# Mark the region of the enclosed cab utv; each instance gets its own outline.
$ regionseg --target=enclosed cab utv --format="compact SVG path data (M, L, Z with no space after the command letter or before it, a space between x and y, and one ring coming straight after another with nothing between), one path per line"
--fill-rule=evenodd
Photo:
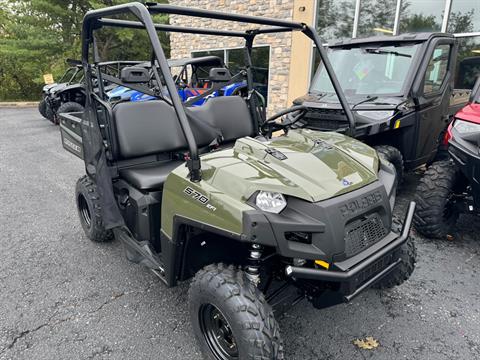
M444 238L451 233L456 221L460 214L480 214L480 77L478 77L470 98L469 104L457 113L445 136L444 142L448 145L448 151L452 160L436 162L429 167L422 178L416 192L416 199L418 203L418 209L415 215L414 223L417 230L425 236L433 238Z
M453 115L467 103L470 91L466 89L454 89L455 67L458 45L456 39L451 35L440 33L418 33L396 36L384 36L346 40L329 44L328 54L348 102L354 113L356 130L353 136L374 147L395 166L400 181L404 170L410 170L434 160L445 131ZM308 94L295 100L294 104L307 106L309 110L299 126L324 131L345 131L348 126L348 121L333 90L324 66L320 63L313 80Z
M149 268L170 287L193 277L188 295L192 326L205 359L285 359L284 348L275 314L306 297L320 308L351 300L369 287L391 287L408 279L415 266L415 247L409 233L415 205L411 203L403 225L392 221L396 182L394 167L378 157L374 149L342 134L291 128L305 113L303 105L283 110L266 121L253 85L251 51L255 39L265 34L299 31L312 40L324 62L343 110L353 124L353 118L315 29L303 24L280 20L165 5L132 3L88 12L84 18L82 34L82 56L87 92L85 110L81 118L65 113L61 127L64 147L84 159L86 174L77 183L75 196L82 227L91 240L101 242L114 238L123 242L128 259ZM181 101L156 31L181 32L233 37L245 40L246 73L248 94L246 98L237 95L212 98L202 106L188 107ZM92 64L99 60L93 39L96 30L108 26L143 29L147 31L152 47L152 64L158 63L159 72L154 72L155 80L167 88L169 96L165 98L161 92L148 94L158 98L152 101L108 103L103 86L104 73L98 72L93 76ZM248 31L185 28L152 23L152 14L173 14L249 24ZM134 66L123 68L116 82L133 85L144 82L150 75L147 69ZM272 138L273 131L284 131L282 136ZM294 115L280 123L276 121L287 114ZM221 73L223 69L211 69L210 74Z

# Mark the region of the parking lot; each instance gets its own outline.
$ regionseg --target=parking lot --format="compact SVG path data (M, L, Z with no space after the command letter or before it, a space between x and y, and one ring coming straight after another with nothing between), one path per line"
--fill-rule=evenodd
M187 283L169 290L147 269L130 263L123 255L121 243L94 244L86 238L78 222L73 194L76 180L83 174L83 163L62 149L58 127L41 118L36 108L0 108L0 251L0 359L200 359L190 328L186 303ZM453 240L431 241L414 235L418 250L417 268L409 281L400 287L384 292L369 290L351 303L317 311L306 301L301 302L279 319L288 359L480 359L480 259L479 222L477 217L462 217ZM397 210L400 214L412 196L419 175L408 175ZM353 339L373 336L381 345L373 350L362 350L353 345Z

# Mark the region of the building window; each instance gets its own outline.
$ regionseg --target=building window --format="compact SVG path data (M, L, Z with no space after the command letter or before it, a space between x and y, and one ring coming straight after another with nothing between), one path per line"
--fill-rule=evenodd
M447 31L451 33L464 33L471 32L480 31L480 1L476 0L452 0L450 15L448 22Z
M455 80L455 88L466 89L472 89L477 77L480 76L480 36L476 36L478 37L458 38L459 48L457 58Z
M317 0L316 25L317 31L322 40L327 41L340 38L349 38L352 36L353 26L353 22L355 14L355 8L356 0L344 0L340 1L336 0Z
M415 1L402 1L402 8L400 14L400 33L411 32L418 32L441 31L442 22L445 5L445 0L417 0Z
M192 57L195 58L206 56L216 56L220 57L225 63L225 57L224 50L207 50L205 51L198 51L192 52Z
M253 73L255 88L264 96L266 103L268 98L269 61L270 59L270 46L257 46L252 49ZM245 48L234 48L232 49L225 49L201 51L192 51L192 57L198 57L210 55L218 56L223 59L224 62L227 67L232 73L234 75L240 71L241 69L245 67Z
M434 50L431 58L429 62L425 76L424 83L424 94L426 94L438 91L441 88L446 76L450 57L450 53L451 45L438 45Z
M357 36L360 37L365 37L384 34L387 35L392 35L394 25L397 0L374 0L366 1L364 0L360 2L361 6L360 9Z

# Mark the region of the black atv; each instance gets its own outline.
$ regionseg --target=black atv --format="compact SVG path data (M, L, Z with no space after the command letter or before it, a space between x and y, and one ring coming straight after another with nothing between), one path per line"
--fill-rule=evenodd
M448 151L452 160L448 160L436 162L429 167L422 178L416 192L416 199L418 206L414 221L417 231L428 237L437 238L444 238L450 234L460 214L480 214L480 76L476 82L470 98L470 103L455 115L455 119L449 127L443 143L448 144Z

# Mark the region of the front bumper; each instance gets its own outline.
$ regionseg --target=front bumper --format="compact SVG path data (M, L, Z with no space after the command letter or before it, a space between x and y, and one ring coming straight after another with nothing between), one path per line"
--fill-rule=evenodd
M343 300L347 302L351 300L362 292L397 268L401 263L399 247L407 241L415 209L415 203L411 202L408 209L401 234L395 237L386 245L379 249L374 246L365 250L364 252L357 255L365 257L364 260L352 266L354 259L349 259L339 262L333 263L330 270L315 269L288 265L285 270L286 275L291 278L338 283L340 284L339 293L343 296ZM364 254L371 252L366 258Z

